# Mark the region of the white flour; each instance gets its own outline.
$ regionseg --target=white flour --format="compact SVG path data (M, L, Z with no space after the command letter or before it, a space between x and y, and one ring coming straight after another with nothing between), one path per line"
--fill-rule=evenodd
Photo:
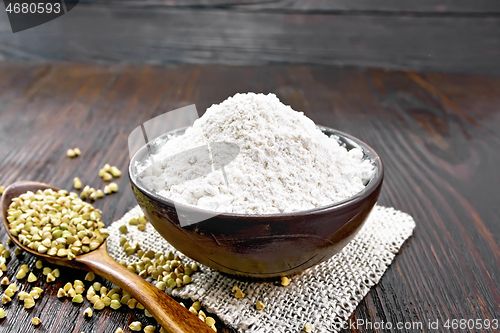
M235 95L217 105L213 105L182 135L169 140L154 157L154 161L164 161L166 157L212 142L227 142L236 144L241 148L238 156L224 168L229 182L227 186L221 169L203 176L203 164L207 162L195 157L175 159L177 165L173 167L172 162L155 164L138 170L143 171L142 182L162 195L175 201L214 211L250 214L267 214L305 210L334 203L347 198L362 190L372 174L373 168L369 161L362 159L363 153L358 149L347 150L339 145L336 139L322 133L309 118L285 105L273 94L268 95L249 93Z

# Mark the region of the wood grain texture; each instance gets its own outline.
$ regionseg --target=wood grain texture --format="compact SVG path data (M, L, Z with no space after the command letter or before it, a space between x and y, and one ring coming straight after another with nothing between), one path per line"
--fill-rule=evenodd
M498 205L500 131L500 78L471 75L457 75L398 71L347 69L325 66L267 66L257 67L180 65L158 66L103 66L79 64L35 65L0 62L0 183L7 185L19 180L43 181L70 190L73 177L79 176L83 182L99 189L104 185L98 176L98 169L107 162L116 165L124 171L128 162L127 135L141 123L167 111L195 103L200 111L239 91L275 92L284 103L304 112L317 123L352 134L371 145L384 161L386 173L379 203L410 213L417 222L417 228L377 286L373 287L351 317L353 321L361 319L373 322L424 322L439 320L442 326L447 319L500 319L500 212ZM138 311L113 311L106 309L87 321L82 315L85 306L76 306L55 297L57 289L70 279L83 278L85 273L63 268L61 277L53 286L40 281L35 284L45 289L45 294L32 310L26 311L17 300L6 306L7 318L0 322L0 332L31 332L30 318L37 315L44 321L40 330L46 332L114 332L119 325L123 328L136 319L148 324L155 322ZM96 202L95 206L103 210L103 219L108 225L136 204L125 173L119 181L120 192ZM20 261L13 257L8 264L7 276L13 280ZM76 145L83 151L81 157L69 159L64 155L67 149ZM342 332L374 332L368 328L360 327ZM416 332L411 329L381 330L375 332ZM35 260L26 254L21 259L33 266ZM31 290L26 282L20 282L20 290ZM498 330L477 329L473 332L498 332ZM450 330L425 330L423 332L446 332ZM452 332L472 332L467 329L457 329ZM218 324L219 331L231 332Z
M408 0L404 1L398 0L379 0L375 1L365 0L338 0L334 1L326 0L187 0L183 1L169 0L106 0L106 3L124 6L144 6L188 8L219 8L258 11L256 10L305 13L321 12L325 13L332 12L340 13L345 12L368 12L374 14L406 13L411 14L436 14L440 15L455 14L481 14L490 16L500 13L500 3L490 0L477 0L473 2L466 0L424 0L418 1ZM83 0L78 3L91 3L95 0Z
M281 3L267 2L232 5L204 6L169 6L163 3L95 2L79 4L74 10L60 18L35 28L13 34L5 12L0 12L0 57L7 59L23 59L42 62L53 61L76 61L106 63L159 64L172 62L247 65L278 63L348 65L494 75L500 75L500 11L498 2L482 3L478 13L467 7L451 12L427 9L417 11L412 7L380 10L362 6L358 9L337 9L323 2L301 2Z

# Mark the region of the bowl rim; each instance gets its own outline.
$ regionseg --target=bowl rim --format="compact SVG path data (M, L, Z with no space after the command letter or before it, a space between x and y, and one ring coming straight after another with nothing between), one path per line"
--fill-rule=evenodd
M283 213L261 214L250 214L219 212L200 208L177 202L160 195L142 185L137 176L133 171L133 165L137 160L141 160L148 148L148 143L154 142L174 133L185 130L191 126L182 127L168 132L152 140L138 149L130 159L128 169L128 174L131 184L151 200L160 202L177 210L179 208L185 211L191 211L202 214L210 214L217 217L235 219L260 219L264 218L269 219L281 219L289 217L294 217L307 216L313 214L321 214L335 210L339 210L349 206L357 204L369 196L378 189L382 182L384 177L384 167L382 161L376 151L363 141L349 134L335 129L320 125L315 126L329 136L335 135L340 139L343 144L348 143L358 148L361 148L363 152L370 160L375 169L372 177L364 189L350 197L345 199L328 205L305 210Z

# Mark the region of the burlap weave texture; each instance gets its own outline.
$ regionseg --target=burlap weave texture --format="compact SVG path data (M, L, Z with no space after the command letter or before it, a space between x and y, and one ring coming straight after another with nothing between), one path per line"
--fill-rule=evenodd
M376 206L360 232L342 251L330 259L292 278L290 285L286 287L270 282L243 282L221 274L200 264L200 270L192 275L192 283L179 288L165 290L167 294L193 300L199 300L208 311L214 313L225 323L241 332L263 333L276 332L299 332L306 322L315 325L315 332L337 332L367 293L380 279L407 238L412 234L416 224L411 216L391 208ZM139 243L142 249L163 253L177 251L155 231L149 223L144 232L138 231L136 226L128 226L127 240L131 243ZM142 213L138 205L109 227L108 252L116 261L125 260L130 263L139 261L138 257L126 255L119 244L121 234L117 228ZM230 290L236 284L245 294L244 299L236 299ZM255 310L255 304L259 300L266 304L262 311ZM190 263L193 261L179 253L184 262Z

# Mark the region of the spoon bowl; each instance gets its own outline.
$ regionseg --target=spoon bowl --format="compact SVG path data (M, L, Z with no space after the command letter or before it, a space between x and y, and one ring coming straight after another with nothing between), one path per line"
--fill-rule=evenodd
M147 309L164 329L171 333L201 332L209 333L214 331L192 314L184 307L163 292L112 259L106 251L106 240L98 248L85 254L79 255L73 260L42 254L25 246L14 236L10 232L7 217L7 211L12 199L30 191L35 192L39 190L51 189L57 192L61 189L39 182L25 181L15 183L6 188L2 196L0 204L3 223L6 231L14 243L25 251L51 264L91 271L110 281L126 291Z

